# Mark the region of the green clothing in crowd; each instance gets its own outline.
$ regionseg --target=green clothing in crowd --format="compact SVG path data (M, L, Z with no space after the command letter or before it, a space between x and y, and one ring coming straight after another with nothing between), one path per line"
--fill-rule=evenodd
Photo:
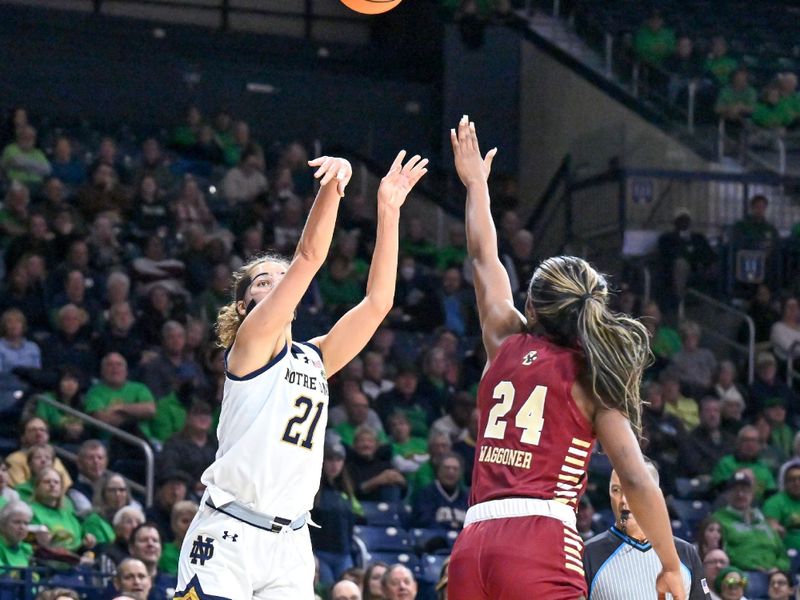
M30 561L33 554L33 549L31 545L25 542L21 542L14 546L10 546L4 537L0 536L0 567L11 567L26 568L30 565Z
M72 509L67 507L57 508L48 507L38 502L34 502L30 504L33 513L32 523L46 525L52 537L52 545L75 552L81 547L83 537L85 533L80 522Z
M391 444L392 448L393 456L400 456L404 458L413 458L414 456L425 455L428 453L428 447L427 442L425 439L417 437L410 437L407 441L401 444L394 442Z
M741 90L737 90L727 84L719 93L716 103L717 110L739 104L743 104L751 109L755 109L758 101L758 94L754 87L749 86Z
M357 427L346 421L333 428L340 435L342 443L348 446L352 446L354 439L354 434ZM384 431L377 431L377 437L379 445L383 445L389 441Z
M15 486L14 485L14 489L19 495L20 499L24 502L28 503L32 502L34 494L34 486L32 480L27 480Z
M756 479L755 486L755 497L759 502L763 497L765 492L770 492L776 490L776 484L771 470L758 459L754 461L740 461L732 454L722 457L712 471L712 483L716 486L720 486L729 481L736 472L745 469L750 469L753 473Z
M41 184L45 176L49 175L51 171L50 163L43 152L36 147L29 150L24 150L15 143L11 143L5 148L0 159L0 164L6 173L7 179L14 181L18 181L27 185L36 185Z
M114 543L116 536L112 524L99 514L95 512L91 512L84 520L83 525L83 530L85 534L92 534L97 540L97 544Z
M776 494L771 497L764 503L763 512L767 518L776 520L786 531L783 541L784 546L787 550L790 549L800 550L800 500L794 499L784 491Z
M661 65L665 59L674 53L676 46L676 38L672 29L663 27L654 32L649 26L643 26L636 32L633 44L636 55L643 61L653 65Z
M781 97L779 104L783 106L784 110L792 114L793 118L797 118L800 114L800 94L796 93L786 96Z
M738 61L728 55L724 55L719 57L713 57L709 56L704 63L704 69L713 75L717 83L721 86L728 85L731 75L738 68Z
M43 420L49 425L51 432L63 429L66 424L73 423L83 423L80 419L66 414L66 413L46 402L37 402L36 415ZM58 400L53 392L47 392L40 395L54 400Z
M742 248L762 249L765 245L770 246L776 243L779 238L779 233L775 227L769 221L753 219L750 215L735 223L732 232L734 241Z
M789 105L780 103L773 104L758 102L751 116L753 123L759 127L771 129L785 127L789 126L794 120L796 115L793 109Z
M680 336L676 330L670 327L662 326L657 328L654 336L651 342L651 349L656 357L663 358L670 358L682 349L682 342Z
M100 411L119 403L128 404L134 404L148 402L154 403L154 398L148 387L142 383L127 380L120 389L114 389L103 383L94 384L87 392L85 399L85 409L89 414ZM139 428L146 437L151 438L151 420L139 421Z
M793 448L794 434L791 428L785 424L779 425L772 425L772 430L769 444L776 452L780 461L782 462L788 459L793 453Z
M163 544L162 549L162 553L158 565L158 570L173 576L177 576L178 572L178 566L180 551L180 546L174 541Z
M187 414L187 409L178 398L176 392L171 393L159 399L156 405L156 412L150 424L151 432L155 439L165 442L175 434L183 430ZM216 431L219 420L221 410L221 406L215 406L212 418L212 431Z
M687 431L694 429L700 422L698 405L696 401L683 395L679 395L675 403L668 402L665 404L664 411L667 414L672 415L680 419Z
M413 503L413 502L420 490L421 490L435 481L436 477L435 471L429 460L421 465L417 471L413 473L410 479L409 486L411 491L409 500Z
M779 536L768 523L763 513L758 508L751 509L751 515L749 524L745 519L744 514L728 506L713 513L714 518L721 524L724 543L724 549L729 557L731 565L743 570L760 570L764 571L776 567L783 570L789 570L789 560Z

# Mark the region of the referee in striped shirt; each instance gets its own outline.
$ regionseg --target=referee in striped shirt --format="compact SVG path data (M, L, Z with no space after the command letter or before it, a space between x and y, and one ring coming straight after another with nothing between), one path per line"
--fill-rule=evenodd
M661 569L661 562L630 511L616 471L612 471L609 488L611 504L615 517L615 524L607 531L586 541L584 552L584 567L589 593L589 600L657 600L655 581ZM675 538L676 548L680 559L687 600L710 600L709 589L703 573L703 567L695 547L683 540ZM660 476L653 463L646 460L648 469L658 484Z

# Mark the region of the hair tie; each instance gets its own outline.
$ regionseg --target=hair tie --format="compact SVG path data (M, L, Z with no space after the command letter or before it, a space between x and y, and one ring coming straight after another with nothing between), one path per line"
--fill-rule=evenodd
M585 304L586 301L593 298L593 295L589 293L584 293L580 298L581 302Z

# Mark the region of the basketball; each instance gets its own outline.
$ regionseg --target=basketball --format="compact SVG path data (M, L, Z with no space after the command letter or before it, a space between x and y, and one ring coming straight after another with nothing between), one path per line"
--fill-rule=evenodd
M402 0L340 0L343 4L352 10L364 14L379 14L387 12L398 6Z

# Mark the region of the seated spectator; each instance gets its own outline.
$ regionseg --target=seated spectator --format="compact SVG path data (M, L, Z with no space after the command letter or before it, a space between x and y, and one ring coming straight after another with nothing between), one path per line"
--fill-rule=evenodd
M205 323L214 323L221 308L230 301L230 292L231 270L229 265L222 263L214 265L210 282L205 289L196 299L193 304L193 315Z
M438 248L429 238L425 230L424 224L422 219L418 217L411 217L406 223L406 228L405 235L401 237L399 249L402 255L413 257L417 263L429 268L434 268L438 253Z
M113 579L113 584L116 591L120 594L133 600L148 600L152 587L152 578L148 571L148 569L143 561L135 558L126 558L119 565Z
M92 260L92 267L107 272L115 268L119 268L127 257L126 250L120 238L116 225L110 216L106 214L98 214L92 222L87 240L91 248Z
M443 325L459 336L470 335L476 331L477 318L475 306L474 294L463 287L463 280L460 269L450 268L442 273L441 284L438 293L438 302L444 317Z
M43 331L50 327L46 315L43 290L31 277L28 272L27 261L20 261L14 269L7 275L4 283L0 289L0 310L4 311L13 308L21 310L34 331Z
M773 324L770 333L770 340L773 345L774 352L784 361L788 356L800 356L800 306L796 297L789 297L784 300L783 304L781 320Z
M169 271L156 267L159 274L154 274L158 280L148 287L137 317L143 339L146 346L160 346L163 341L163 327L170 320L181 322L185 320L184 303L180 292L174 292L173 279L162 279L162 277L172 277ZM174 261L180 264L180 272L184 270L184 265L178 261Z
M83 411L83 394L81 390L81 374L75 369L69 366L59 368L59 375L55 390L43 393L32 398L35 408L35 414L46 422L53 433L53 439L66 444L77 444L86 439L84 421L66 413L43 400L45 398L64 404L76 410Z
M30 124L17 129L15 142L5 147L0 158L0 167L3 171L7 180L18 181L30 186L39 186L51 172L52 168L44 153L36 147L37 137L37 131Z
M471 486L472 482L472 472L474 463L478 432L480 412L477 408L473 408L467 429L460 439L452 444L452 451L461 456L465 468L464 477L464 481L467 486Z
M52 468L47 468L40 472L35 480L34 497L30 506L33 512L32 524L46 525L50 534L49 546L75 552L81 549L90 550L96 545L96 540L93 535L85 530L75 514L70 503L65 498L65 491L61 478L56 470Z
M777 81L781 96L781 102L787 110L793 114L795 119L800 115L800 96L797 91L798 87L798 79L796 74L792 72L784 72L777 75Z
M160 538L170 542L174 539L171 526L172 508L179 502L187 499L192 481L188 474L181 471L159 471L156 478L156 491L153 505L146 509L146 516L150 524L158 528L160 534Z
M134 168L132 174L132 181L140 181L145 177L153 177L160 188L167 190L172 189L174 182L174 177L169 167L169 163L161 148L160 144L157 139L151 137L144 140L142 144L140 157L138 163Z
M119 563L129 556L129 544L131 533L146 520L144 514L140 508L130 505L124 507L117 511L112 520L112 525L115 537L113 542L98 547L98 562L101 573L111 573L115 572Z
M129 380L128 375L127 362L119 353L110 353L103 357L101 364L101 379L87 391L85 410L94 417L108 424L147 439L151 439L150 422L155 413L155 404L152 393L144 384Z
M432 408L427 401L419 392L418 388L419 378L416 370L413 366L404 365L399 368L395 377L395 387L391 391L381 394L375 402L375 409L382 422L386 423L389 415L397 410L403 410L411 423L413 436L423 436L427 435L430 423L432 423L434 414Z
M107 312L108 316L106 324L102 332L93 340L93 346L97 356L105 356L110 353L117 353L123 356L129 365L134 369L139 365L145 350L145 342L139 328L139 323L128 301L112 303ZM113 274L109 279L109 287L112 280Z
M43 470L52 468L55 458L55 452L53 447L49 444L36 444L27 449L27 463L30 474L29 480L23 481L15 486L15 490L23 501L30 503L34 495L35 489L35 482L38 476Z
M770 84L763 91L760 99L757 103L751 117L754 124L759 127L781 133L785 133L786 128L794 122L796 116L793 108L781 102L781 89L775 84Z
M697 547L698 553L701 559L711 552L720 549L724 546L722 535L722 529L720 523L711 516L706 516L698 526L695 537L695 544Z
M45 258L46 263L51 266L55 265L57 261L54 241L55 235L49 228L45 215L41 212L32 211L29 215L26 234L14 237L9 243L5 253L4 259L7 271L11 271L25 255L38 254Z
M38 345L25 337L26 329L26 319L21 309L11 308L3 312L0 318L0 369L0 407L7 409L12 407L17 401L16 395L19 390L23 390L27 387L14 371L16 368L41 369L41 354Z
M62 284L62 288L54 294L51 301L52 313L56 314L61 307L71 304L85 312L88 316L88 324L94 323L100 312L100 307L88 291L86 278L80 269L70 269L65 272Z
M195 105L189 105L186 110L185 120L184 124L177 126L172 133L171 138L171 146L181 151L194 145L197 141L201 125L203 124L203 118L200 109Z
M60 244L54 240L54 246L63 246L64 236L76 233L75 229L83 230L83 223L79 213L69 200L69 194L64 182L60 177L52 176L44 182L41 193L41 200L35 204L36 210L44 214L47 223L57 238L61 237ZM64 256L62 252L54 251L54 257ZM64 231L65 223L71 224L71 229ZM66 212L67 219L61 214Z
M92 170L91 179L82 185L76 193L77 206L83 219L87 222L92 222L99 213L108 213L117 222L123 222L131 209L130 199L126 190L119 184L118 175L113 166L102 161L96 163Z
M0 509L10 502L20 500L19 495L9 484L8 471L8 467L0 456Z
M731 565L744 570L758 570L765 571L776 566L782 569L788 568L789 561L780 538L767 521L762 512L753 505L754 495L753 481L748 473L739 470L730 479L728 485L729 490L728 505L714 512L714 518L719 521L722 527L726 553L730 558Z
M399 471L407 476L416 471L420 465L426 462L429 458L427 451L427 443L424 438L412 437L410 424L408 419L402 411L398 411L389 416L388 423L392 449L392 462Z
M334 584L331 590L331 600L362 600L362 594L359 586L351 581L347 580L341 580Z
M681 441L685 435L685 427L680 419L666 410L664 393L662 385L656 382L649 382L642 388L642 394L645 401L642 412L643 450L659 465L663 474L662 483L664 487L669 488L672 483L669 479L676 470L679 458ZM678 384L676 379L670 374L671 385L677 388ZM668 374L668 370L664 370L662 376Z
M659 305L654 300L646 304L643 308L643 315L642 322L647 329L650 336L650 343L651 349L656 359L662 368L674 354L682 349L680 336L675 329L662 323L662 314Z
M33 553L33 547L24 541L28 535L28 527L33 515L31 508L24 502L17 500L7 503L0 511L0 567L12 567L25 568L29 567Z
M141 380L156 398L161 398L177 390L184 384L192 384L199 388L203 382L202 369L186 351L186 329L182 324L176 321L170 320L163 324L161 335L161 346L155 358L145 363L140 370Z
M172 204L172 210L176 232L184 233L191 226L198 225L202 227L204 231L209 232L216 228L216 220L206 202L205 196L196 179L190 175L186 175L183 181L177 197Z
M465 391L461 391L449 397L448 410L447 414L433 422L432 428L447 433L450 437L453 443L455 443L467 434L473 410L477 402L471 393Z
M745 250L760 251L764 253L764 273L752 273L754 279L757 275L773 288L776 281L778 267L775 263L778 256L777 251L780 238L777 228L766 219L769 201L764 194L757 194L750 199L748 215L734 223L731 235L731 240L734 251Z
M78 451L77 459L78 475L76 480L69 489L67 493L75 508L76 515L82 517L91 511L95 488L107 472L108 466L108 455L105 445L100 441L93 438L82 443Z
M690 432L681 444L680 463L682 473L693 477L702 475L709 476L722 457L733 452L735 441L735 436L721 429L721 403L719 399L713 396L705 396L700 403L700 424Z
M376 420L380 423L376 413L369 406L369 401L366 395L359 390L356 389L345 394L342 404L345 415L345 420L339 423L333 428L339 435L343 443L348 446L352 446L354 441L355 432L360 426L365 425L374 429L377 435L378 442L381 444L388 442L382 426L373 428L373 424Z
M153 584L153 588L149 599L154 600L171 600L172 593L168 594L168 590L173 593L176 585L176 578L158 570L158 565L162 552L161 536L157 527L151 523L145 523L136 528L131 534L129 546L130 557L140 560L145 566Z
M762 412L767 400L771 398L779 397L783 399L791 422L800 415L800 403L797 396L777 374L777 361L772 353L764 351L757 354L756 359L756 376L749 390L750 399L747 408L747 414L754 417Z
M401 564L396 564L389 567L383 576L382 585L385 600L414 600L417 594L418 586L413 574L407 567Z
M30 195L28 188L15 179L8 187L2 209L0 209L0 248L6 248L13 238L24 235L28 230Z
M724 600L748 600L744 597L744 593L748 580L746 574L741 570L735 567L729 566L721 570L711 585L713 590L719 595L718 597Z
M685 321L679 328L682 340L682 349L671 358L671 365L676 368L682 385L686 390L688 394L694 397L700 397L709 391L713 384L713 377L718 364L714 355L709 349L699 347L701 332L700 326L692 321ZM694 417L689 418L682 416L687 427L691 427Z
M231 207L239 203L251 202L260 194L268 190L268 182L263 173L263 157L254 149L249 149L241 153L239 164L228 171L222 182L222 194Z
M448 227L447 236L447 243L438 250L436 268L439 272L451 267L463 268L467 257L466 236L464 227L460 223L456 223ZM521 258L524 262L525 253L520 251ZM524 268L519 270L524 273Z
M69 303L59 308L56 314L57 330L43 342L43 364L45 368L55 371L57 365L69 365L76 369L80 372L81 378L85 381L96 372L97 362L97 357L94 353L87 328L89 321L89 316L86 311L73 304Z
M711 50L705 61L704 66L705 71L712 76L716 85L721 87L727 85L730 81L732 75L738 67L738 61L729 55L727 42L722 35L717 35L712 38ZM713 578L708 581L713 584Z
M299 241L304 222L303 205L301 200L294 196L290 196L283 202L272 229L272 237L274 246L282 253L289 254ZM353 234L343 234L338 237L331 257L340 257L339 262L348 267L347 276L358 281L363 280L366 272L366 264L363 260L354 261L354 247L357 242L357 237ZM335 294L335 290L327 289L331 294ZM321 271L320 278L325 273Z
M534 238L531 232L521 228L512 238L510 246L511 252L502 256L501 260L508 273L515 304L523 308L527 296L528 284L538 263L534 253ZM456 268L461 269L462 263L450 264L448 268Z
M124 507L129 506L140 508L139 503L132 499L128 485L123 476L107 471L96 484L93 502L93 511L85 517L83 523L84 531L93 535L99 544L112 543L115 539L113 520L117 512Z
M31 473L28 464L28 449L35 445L48 444L50 437L48 425L40 418L35 416L27 418L22 424L22 432L20 438L20 449L6 456L5 463L8 467L8 478L10 485L15 486L31 478ZM66 488L72 485L72 480L67 470L59 458L55 458L53 466L61 475Z
M747 392L736 382L737 378L737 373L736 368L732 361L728 360L723 360L718 365L713 391L716 396L723 402L732 401L741 405L742 409L744 409Z
M363 596L365 600L384 600L382 585L382 578L388 567L387 564L381 561L372 561L366 568L362 582Z
M146 174L139 182L132 200L133 207L129 225L132 234L138 238L142 238L151 235L165 235L173 230L173 215L164 201L164 191L160 189L155 178Z
M428 435L427 439L428 453L429 459L420 465L410 480L411 490L411 498L415 498L417 493L421 490L434 482L436 478L436 472L440 463L448 454L452 452L452 443L448 435L436 430L431 430Z
M694 51L694 45L690 36L684 34L678 37L674 53L667 57L664 63L664 67L670 74L667 90L668 99L673 103L685 93L690 83L700 81L702 73L702 66Z
M191 479L190 490L198 491L203 488L200 479L204 471L214 462L218 445L212 429L213 422L212 407L206 400L196 399L191 404L188 410L184 426L182 430L170 438L164 445L158 460L158 469L166 472L173 471L185 472Z
M754 112L757 102L757 93L755 89L749 82L749 73L745 67L739 67L732 73L730 83L724 85L718 95L715 106L715 113L726 121L740 124Z
M74 155L71 140L65 136L59 136L56 140L53 152L53 159L51 162L52 176L69 186L76 187L83 183L86 178L86 165L82 162Z
M315 498L312 514L313 521L319 524L320 528L309 529L315 554L319 561L320 582L327 586L334 582L347 569L353 566L352 555L354 549L352 541L355 519L361 512L361 507L355 496L354 484L345 462L345 449L341 444L328 442L325 446L321 486Z
M705 577L713 591L714 583L719 572L730 565L730 561L724 550L718 549L709 551L706 555L702 557ZM720 597L711 590L710 596L711 600L720 600Z
M758 432L759 438L759 445L761 449L759 456L761 463L768 467L773 474L776 473L783 459L782 455L777 448L771 444L772 427L763 412L756 416L752 423Z
M787 469L782 469L781 490L765 501L763 511L769 523L782 539L784 546L787 550L791 549L800 550L800 462L794 461Z
M688 209L682 207L675 211L672 231L661 234L658 241L658 257L663 275L672 287L672 302L683 300L688 286L706 288L709 282L714 276L713 270L716 260L716 256L705 235L691 230L692 221Z
M389 445L379 446L377 432L369 427L362 424L356 431L354 436L353 451L348 453L346 464L352 476L356 496L359 500L368 501L385 501L390 502L400 500L407 486L404 476L391 465L391 449Z
M60 587L42 591L36 596L36 600L81 600L78 592L65 588Z
M768 596L770 600L791 600L795 597L794 593L795 589L791 584L790 576L788 572L777 569L771 569L768 573L769 577L768 582Z
M411 519L411 523L416 527L431 528L435 527L457 531L463 528L468 506L468 492L462 485L463 468L460 457L453 453L446 455L440 460L436 470L436 480L432 483L418 491L415 498Z
M749 425L742 428L737 435L736 445L733 453L722 457L715 467L712 473L712 483L719 487L729 482L734 475L743 470L750 470L753 474L755 489L755 497L760 500L766 493L768 494L775 490L776 486L772 472L759 457L762 450L759 439L759 431L753 426Z
M435 417L441 417L445 412L449 397L455 392L452 382L447 379L449 366L446 351L441 347L435 346L426 352L423 357L422 372L418 386L417 393L423 397L428 405L431 406Z
M159 571L172 576L177 576L178 572L178 564L181 547L189 527L199 508L196 503L188 500L184 500L176 503L172 508L170 525L174 539L170 542L163 544L161 557L158 564Z
M369 351L364 354L364 377L361 384L361 389L371 402L374 402L380 394L391 391L394 387L394 383L389 379L385 377L385 362L383 357L379 352Z
M678 365L684 363L682 358L678 364L674 362L671 366L661 372L659 376L664 403L664 412L678 418L681 422L685 430L691 430L699 424L699 412L697 402L692 398L686 396L681 392L680 369Z
M664 26L664 20L660 11L654 9L646 22L642 24L635 34L633 42L634 51L638 59L650 65L660 66L675 51L676 43L675 32L671 29Z
M762 415L769 424L771 433L767 442L772 449L777 459L778 465L784 462L792 455L794 433L791 428L787 425L786 420L787 413L784 400L780 397L768 398L765 403Z

